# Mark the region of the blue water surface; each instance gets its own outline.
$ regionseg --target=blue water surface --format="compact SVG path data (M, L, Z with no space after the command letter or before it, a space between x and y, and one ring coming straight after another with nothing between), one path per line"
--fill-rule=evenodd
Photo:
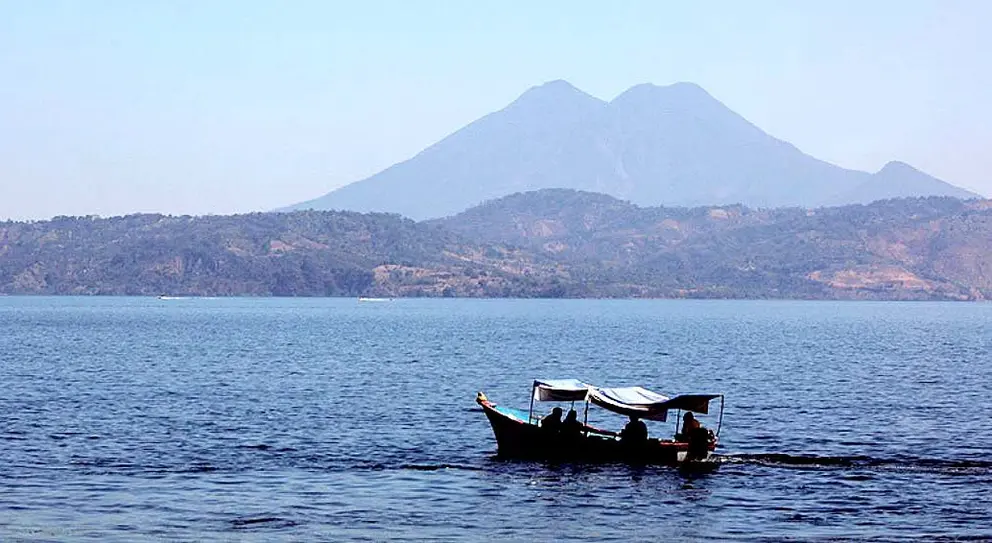
M76 541L197 540L666 540L888 540L992 537L992 304L750 301L446 300L406 299L370 303L349 299L195 299L2 297L0 301L0 540ZM663 393L723 391L727 396L719 469L705 473L627 466L552 465L498 460L490 427L473 400L480 389L496 402L527 409L530 382L534 377L571 378L608 386L642 385ZM624 420L592 409L595 423L619 430ZM652 434L669 435L673 425L652 422Z

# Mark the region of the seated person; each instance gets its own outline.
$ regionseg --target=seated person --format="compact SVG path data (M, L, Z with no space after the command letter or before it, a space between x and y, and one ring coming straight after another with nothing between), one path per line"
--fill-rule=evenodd
M677 440L682 441L688 441L689 437L693 434L695 430L701 428L700 424L695 418L692 412L687 411L683 416L683 421L681 431L676 437Z
M620 433L621 442L628 444L641 444L647 441L648 437L648 431L645 423L636 416L631 416L629 421Z
M540 424L541 428L546 432L552 433L556 433L561 429L562 423L561 419L562 411L561 407L555 407L550 414L541 419Z
M686 412L683 418L683 425L682 432L676 437L680 441L688 442L688 448L686 460L698 460L703 459L708 455L711 438L710 432L697 421L692 413Z
M561 433L572 437L581 435L584 430L584 425L577 420L577 414L574 409L570 409L566 416L561 428Z

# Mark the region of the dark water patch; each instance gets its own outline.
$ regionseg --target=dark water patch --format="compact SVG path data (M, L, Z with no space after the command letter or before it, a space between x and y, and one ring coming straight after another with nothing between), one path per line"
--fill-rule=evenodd
M179 471L182 473L210 473L218 471L219 469L218 467L208 464L198 464L190 466L184 470Z
M254 517L234 519L230 523L232 528L237 530L254 529L275 529L290 528L298 525L297 521L275 516L265 516L261 517Z
M839 456L830 456L770 453L760 454L735 454L715 455L715 460L724 463L739 463L789 467L840 468L888 468L902 470L914 470L950 474L962 473L971 474L992 474L992 461L961 459L945 459L902 457L875 457L863 455Z
M250 450L266 451L276 453L289 453L296 452L299 450L294 447L290 447L286 446L278 447L263 443L259 444L239 445L238 448Z
M373 463L357 466L351 469L356 469L362 471L421 471L425 472L445 470L476 471L485 471L485 467L460 464L437 463L439 464L398 464ZM350 469L345 471L351 471Z
M126 471L129 470L140 469L140 466L128 460L124 459L109 457L110 458L99 457L95 458L75 457L70 460L70 465L84 468L88 467L103 468Z
M49 438L53 440L61 440L73 438L83 434L76 432L66 431L68 432L61 432L49 434Z
M423 471L453 470L476 471L483 471L485 468L475 466L452 464L405 464L397 467L396 469L404 470Z

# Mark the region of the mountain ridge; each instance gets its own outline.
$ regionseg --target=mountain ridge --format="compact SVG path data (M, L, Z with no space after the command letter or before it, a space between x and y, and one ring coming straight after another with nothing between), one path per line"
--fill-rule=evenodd
M992 201L966 201L945 197L884 200L865 205L810 209L800 208L754 209L739 205L694 207L643 207L607 195L566 189L546 189L501 197L448 218L418 222L392 214L318 211L198 217L143 215L107 218L63 217L37 222L0 222L0 294L247 296L392 296L746 298L926 300L979 300L992 298Z
M740 203L754 207L843 205L850 203L865 203L874 198L935 195L968 198L979 196L911 168L884 168L875 174L839 167L802 152L792 144L768 134L694 83L684 82L661 86L645 83L631 87L608 102L595 97L560 79L531 87L505 107L464 126L411 157L369 177L286 209L332 209L393 212L419 220L452 215L479 203L516 192L552 188L567 188L605 193L643 205L713 205Z

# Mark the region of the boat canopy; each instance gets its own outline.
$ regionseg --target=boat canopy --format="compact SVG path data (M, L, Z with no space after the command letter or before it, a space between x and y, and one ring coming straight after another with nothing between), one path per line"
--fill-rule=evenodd
M640 387L624 387L620 388L593 388L589 394L589 401L608 410L627 416L636 416L644 419L660 421L667 421L668 410L677 410L690 411L702 414L708 414L710 401L721 396L717 394L689 394L681 395L671 398Z
M532 401L556 401L561 402L588 401L613 412L628 416L635 416L649 420L666 421L668 410L690 411L701 414L708 414L710 401L722 396L719 394L685 394L669 397L637 386L633 387L601 388L593 386L576 379L538 379L533 382Z
M564 379L550 380L545 379L541 380L535 380L533 386L533 399L539 401L585 401L589 392L593 387L585 383L575 379Z
M709 404L711 400L722 397L722 394L683 394L669 399L665 404L667 409L676 409L684 411L689 411L705 415L709 413Z
M589 400L593 403L610 411L628 416L634 416L645 419L661 421L667 420L667 408L662 407L670 398L640 387L621 387L619 388L594 388L589 395Z

